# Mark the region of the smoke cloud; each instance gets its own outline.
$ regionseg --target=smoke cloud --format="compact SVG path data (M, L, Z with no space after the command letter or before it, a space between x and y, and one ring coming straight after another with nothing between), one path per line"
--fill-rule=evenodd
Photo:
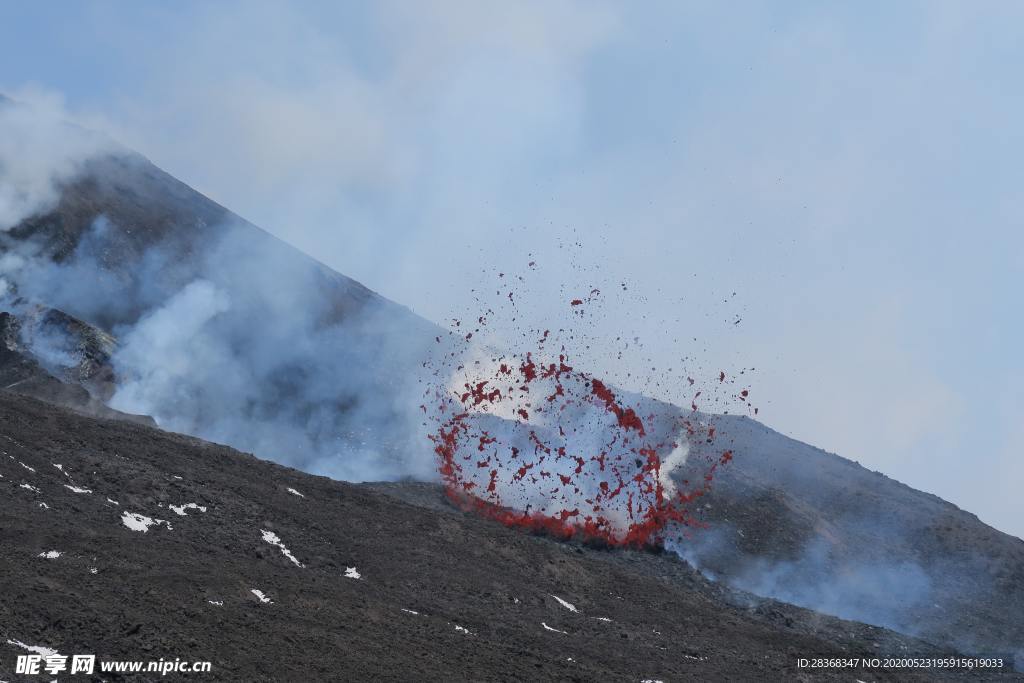
M113 150L116 146L109 138L69 124L60 97L37 90L24 90L17 93L13 102L0 95L0 159L0 231L6 231L26 218L51 208L59 200L59 185L76 174L84 161L100 153ZM5 282L0 279L0 294L7 288Z
M670 538L666 546L712 579L724 579L731 586L758 596L775 599L826 614L913 634L920 633L920 624L913 615L921 609L930 606L933 595L933 577L920 564L911 561L879 562L875 557L852 558L836 552L824 538L815 538L808 543L795 559L744 557L736 551L733 541L737 531L725 524L714 529L705 530L680 543ZM727 576L720 576L715 570L715 555L728 555L733 563Z
M126 413L152 415L163 428L221 442L306 471L354 481L433 475L433 455L417 436L415 371L436 329L404 309L372 295L357 284L333 273L246 224L214 226L214 239L198 254L183 253L174 241L155 244L143 253L138 263L112 267L100 259L125 239L124 230L103 217L96 220L70 256L56 263L39 244L19 243L6 254L0 275L12 284L0 304L24 312L39 302L111 331L118 341L110 359L117 381L108 405ZM52 358L51 367L72 366L74 359L54 353L62 346L37 336L29 341L33 352Z

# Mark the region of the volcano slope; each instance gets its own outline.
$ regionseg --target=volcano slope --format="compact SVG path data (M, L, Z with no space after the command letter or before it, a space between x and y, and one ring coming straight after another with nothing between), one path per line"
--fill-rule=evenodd
M4 680L17 680L11 670L24 645L48 647L62 654L96 653L98 660L209 660L212 673L190 675L189 680L261 681L340 680L924 680L912 672L798 672L797 656L928 655L949 652L894 633L770 602L757 609L739 608L674 556L627 551L608 552L525 534L443 507L436 488L426 484L353 485L295 471L218 445L124 421L90 417L23 396L0 391L0 540L0 669ZM135 514L158 521L143 531L124 522ZM105 680L171 680L143 675L109 676ZM990 672L970 679L1010 680L1013 674ZM398 498L418 496L431 504L411 505ZM961 674L949 673L926 678L956 680Z
M730 467L720 468L709 493L700 500L695 511L708 528L676 547L680 553L701 570L736 587L847 618L882 625L961 650L1009 653L1024 667L1024 541L987 526L974 515L934 495L924 493L846 459L786 437L747 417L715 415L720 447L732 448L736 456ZM707 444L695 440L690 453L698 462ZM692 476L683 468L675 476Z
M0 233L0 312L9 313L2 341L9 358L0 358L0 386L79 409L104 407L151 416L164 427L223 442L339 478L354 478L367 443L392 461L375 463L377 478L408 474L415 468L401 460L408 451L410 412L400 401L417 393L415 372L440 329L261 230L126 149L91 156L58 184L56 201ZM351 457L343 463L334 458L341 442Z
M88 415L144 422L226 444L306 471L342 479L436 477L430 446L416 431L422 390L411 379L443 330L262 231L128 150L106 148L55 182L56 199L11 226L0 226L0 336L0 388L67 405ZM732 448L735 458L717 472L711 493L700 500L699 517L711 525L678 548L698 568L731 584L849 618L891 626L951 649L982 653L1024 651L1024 543L993 530L968 513L840 458L784 437L751 420L694 414L694 421L716 421L720 432L714 448ZM436 490L404 485L388 492L436 508ZM636 553L584 554L589 558L631 558L648 566L651 556ZM702 438L691 440L692 462L701 461ZM211 315L197 322L186 315L204 306ZM378 516L393 503L372 497ZM185 314L155 330L168 311ZM0 160L0 176L20 159ZM55 492L82 505L69 489ZM164 533L163 527L147 531L147 540ZM229 311L219 308L221 294L230 300ZM61 566L30 564L31 572ZM47 465L36 471L61 476ZM222 452L207 446L191 453ZM125 443L121 454L136 452Z

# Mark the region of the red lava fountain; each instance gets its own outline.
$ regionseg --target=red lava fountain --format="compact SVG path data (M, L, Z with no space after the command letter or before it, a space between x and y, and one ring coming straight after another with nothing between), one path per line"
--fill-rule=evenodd
M696 412L696 395L690 411L639 395L623 393L597 378L575 369L563 345L556 354L548 350L549 332L545 331L525 354L499 355L468 347L469 333L452 334L461 346L444 357L452 367L434 369L438 383L429 388L423 410L430 420L430 439L437 457L439 473L449 498L463 508L509 525L565 538L574 537L615 546L660 546L668 524L695 525L688 505L708 491L716 469L733 458L731 450L720 451L708 462L687 462L691 438L710 443L715 437L715 428L707 416ZM673 478L668 475L685 464L688 480ZM574 298L569 305L576 311L584 302ZM741 400L746 403L748 390L744 389Z

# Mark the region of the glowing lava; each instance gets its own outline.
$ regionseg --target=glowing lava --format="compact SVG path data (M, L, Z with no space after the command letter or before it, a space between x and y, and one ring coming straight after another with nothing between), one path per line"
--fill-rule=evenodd
M436 383L427 390L428 401L421 407L431 421L431 439L446 493L455 504L501 523L562 538L577 537L612 545L632 546L661 545L668 524L696 526L687 505L709 491L717 467L731 461L732 451L724 450L707 462L688 463L690 439L712 443L716 430L708 417L697 412L698 391L693 397L690 410L619 390L597 378L575 369L563 344L555 354L546 347L553 343L549 330L537 332L532 350L522 354L498 355L467 344L472 335L452 332L457 344L434 371ZM685 464L689 478L681 482L668 475ZM582 298L569 302L574 309L585 308ZM748 389L737 396L747 407ZM595 300L599 292L593 289L585 304ZM718 373L716 385L725 381L725 373ZM484 327L485 315L477 321Z
M732 457L728 450L710 466L696 488L681 491L664 470L666 461L677 467L686 461L688 437L698 432L714 439L714 427L702 424L676 407L637 397L651 411L643 418L601 381L572 369L563 353L555 363L539 364L531 352L523 359L497 359L489 373L463 382L460 390L436 392L436 431L430 435L438 461L440 474L449 498L460 506L509 525L563 537L579 536L613 545L641 546L660 543L662 531L669 522L692 524L686 505L708 491L715 468Z

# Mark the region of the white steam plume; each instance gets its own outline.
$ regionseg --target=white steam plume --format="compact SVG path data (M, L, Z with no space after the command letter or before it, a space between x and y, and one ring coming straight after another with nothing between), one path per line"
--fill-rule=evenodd
M17 92L13 101L0 97L0 218L0 231L9 230L24 219L49 209L59 200L59 185L73 176L85 160L115 148L113 142L101 135L87 131L72 124L60 98L37 89ZM0 282L0 291L7 288Z

